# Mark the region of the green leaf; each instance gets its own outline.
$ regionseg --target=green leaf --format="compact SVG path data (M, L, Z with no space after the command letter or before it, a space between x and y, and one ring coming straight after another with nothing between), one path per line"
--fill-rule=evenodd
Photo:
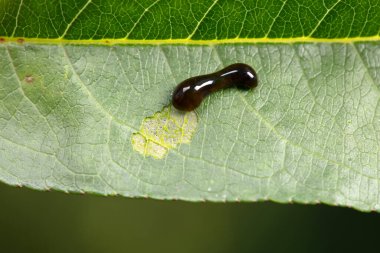
M201 1L194 2L181 0L171 1L149 0L134 1L104 0L68 0L52 1L20 0L0 0L0 35L11 37L46 38L62 38L79 40L88 39L120 38L137 39L167 39L190 38L200 40L234 38L288 38L308 36L318 38L366 37L379 35L380 6L378 0L326 0L322 1L308 0L230 1L225 0Z
M169 2L161 1L53 1L47 2L2 0L0 7L0 180L10 185L21 185L44 190L51 188L64 191L169 199L228 201L272 200L281 202L324 203L347 206L362 210L380 210L379 186L380 124L379 98L380 70L380 46L379 38L380 6L377 1L263 1L204 1L194 4L184 1ZM211 94L195 112L183 114L170 107L171 92L179 82L192 76L213 72L234 62L244 62L254 67L259 77L259 86L249 92L231 89ZM304 40L315 43L291 43Z

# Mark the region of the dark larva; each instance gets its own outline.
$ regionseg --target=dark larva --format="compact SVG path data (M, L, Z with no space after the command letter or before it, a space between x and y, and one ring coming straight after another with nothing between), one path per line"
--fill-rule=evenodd
M232 87L236 87L244 89L248 89L256 87L258 82L256 72L248 65L240 63L236 63L228 66L221 70L210 74L192 77L181 82L175 89L172 96L172 100L173 106L179 110L186 111L191 111L197 108L201 103L205 97L212 93L221 89Z

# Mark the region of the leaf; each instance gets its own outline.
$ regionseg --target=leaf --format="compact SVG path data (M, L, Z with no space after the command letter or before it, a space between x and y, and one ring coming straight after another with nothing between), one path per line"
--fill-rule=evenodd
M66 0L43 2L32 0L1 0L0 5L0 35L11 37L44 38L64 38L74 40L116 38L141 39L148 40L189 38L199 40L208 40L232 38L289 38L302 37L325 38L366 37L379 35L379 24L380 16L378 0L365 0L361 1L347 0L331 0L319 1L307 0L299 1L295 0L269 1L225 1L221 0L192 2L182 0L169 2L160 0L125 1L111 0Z
M272 200L281 202L324 203L347 206L362 210L380 210L379 187L379 167L380 112L378 108L380 75L379 8L376 1L327 1L323 3L289 0L284 2L220 1L193 4L183 1L176 3L161 2L75 1L44 2L3 0L0 4L0 145L0 180L10 185L24 185L37 189L54 189L66 191L168 199L227 201L245 201ZM234 62L244 62L256 68L260 85L250 92L230 89L209 96L195 113L182 115L170 111L170 94L177 83L189 77L212 72ZM319 43L291 43L304 40Z

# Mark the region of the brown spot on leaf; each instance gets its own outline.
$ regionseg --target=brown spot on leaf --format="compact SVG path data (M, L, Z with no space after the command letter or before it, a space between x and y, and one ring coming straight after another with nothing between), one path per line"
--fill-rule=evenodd
M18 38L20 39L17 39L18 44L19 43L23 43L25 40L22 38Z
M24 77L24 81L29 84L32 84L34 81L34 77L31 75L27 75Z
M0 43L4 43L5 42L5 38L0 38Z

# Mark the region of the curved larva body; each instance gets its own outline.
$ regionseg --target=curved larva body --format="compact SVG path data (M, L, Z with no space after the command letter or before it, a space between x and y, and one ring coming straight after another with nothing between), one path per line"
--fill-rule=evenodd
M191 111L197 108L201 103L205 97L212 93L221 89L232 87L236 87L244 89L248 89L256 87L258 82L256 72L250 66L240 63L232 64L221 70L210 74L193 77L185 80L176 87L173 93L172 98L173 106L179 110L186 111Z

